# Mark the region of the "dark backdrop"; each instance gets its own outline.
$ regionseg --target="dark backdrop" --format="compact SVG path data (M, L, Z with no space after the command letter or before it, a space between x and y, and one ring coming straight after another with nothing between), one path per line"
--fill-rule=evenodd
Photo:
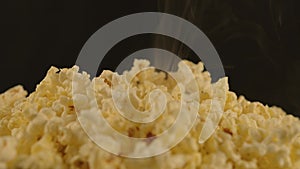
M210 39L216 48L221 58L225 68L226 74L229 78L231 90L241 95L252 101L260 101L269 105L278 105L290 113L300 115L300 59L299 54L300 50L300 9L299 0L245 0L241 1L219 0L155 1L140 1L136 0L126 1L81 1L75 0L71 1L51 0L43 1L23 0L1 1L0 44L0 70L1 74L0 93L15 85L21 84L30 92L34 91L36 85L40 82L51 65L59 67L70 67L74 65L78 54L84 43L94 32L107 23L122 16L138 12L153 11L159 11L174 14L184 18L198 26ZM124 40L116 45L107 55L99 68L99 72L105 68L114 69L122 58L135 51L147 47L161 47L172 51L188 59L196 61L195 56L185 45L170 38L148 34L131 37Z

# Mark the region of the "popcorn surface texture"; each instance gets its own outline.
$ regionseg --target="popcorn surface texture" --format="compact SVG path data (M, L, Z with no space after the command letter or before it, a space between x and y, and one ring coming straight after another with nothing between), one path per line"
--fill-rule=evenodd
M191 70L198 84L200 100L200 106L195 124L183 140L169 151L158 156L142 159L132 159L114 155L100 148L86 134L79 123L73 101L72 90L73 75L77 77L78 83L84 84L89 77L87 73L79 73L79 68L75 66L69 69L59 69L51 67L46 76L38 86L35 91L28 96L26 91L20 86L13 87L0 95L0 169L10 168L23 169L136 169L146 168L151 169L294 169L300 169L300 119L287 114L281 109L277 107L269 107L257 102L247 101L243 96L237 97L235 93L230 91L226 77L213 84L209 73L205 71L202 63L194 64L188 61L182 61L178 64L187 64ZM93 80L96 99L103 116L114 129L123 134L132 137L146 138L156 136L171 126L180 107L180 92L175 80L164 72L157 71L153 68L141 70L148 67L150 63L145 60L135 60L134 65L131 70L124 73L118 77L129 77L134 76L131 81L130 99L134 107L140 111L149 110L148 94L155 89L160 89L166 94L167 104L164 113L153 122L145 124L131 122L119 114L113 102L111 89L117 82L112 79L115 73L107 70ZM223 114L214 133L203 143L199 143L199 135L208 116L213 98L218 96L223 104ZM213 94L213 89L224 92L224 96ZM84 108L86 100L82 99L80 103ZM186 80L184 75L181 75L182 81Z

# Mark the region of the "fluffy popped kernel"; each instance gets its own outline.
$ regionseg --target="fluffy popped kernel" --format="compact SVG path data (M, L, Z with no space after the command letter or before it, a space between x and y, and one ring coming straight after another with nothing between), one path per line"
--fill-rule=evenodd
M69 69L59 69L51 67L46 76L37 87L35 92L26 97L27 93L21 86L17 86L0 95L0 168L44 169L51 168L69 168L73 169L80 168L86 169L109 168L131 169L136 168L163 168L174 169L178 168L193 169L256 169L295 169L300 168L300 119L287 114L281 109L277 107L269 107L257 102L249 102L243 96L237 97L235 93L228 90L226 78L216 85L212 85L209 73L204 71L202 63L194 64L187 61L181 61L190 67L198 84L200 100L200 107L196 123L186 137L177 145L168 152L151 158L137 160L113 155L103 150L91 141L81 127L77 119L72 97L72 79L74 74L78 75L83 85L88 75L84 73L78 73L79 68L75 66ZM144 124L129 122L118 113L112 101L111 89L116 83L113 79L114 73L110 71L105 71L98 77L94 79L97 103L102 112L104 117L110 124L114 128L123 134L133 137L152 137L161 133L172 124L179 109L180 93L178 86L172 77L163 72L151 68L136 75L141 69L149 67L150 63L144 60L136 60L133 68L121 75L129 79L133 78L130 83L132 89L130 93L131 101L136 109L143 111L149 109L149 104L146 98L151 90L159 88L166 94L168 102L165 112L154 123ZM201 145L198 141L200 132L208 116L213 99L219 99L223 104L223 115L216 130L210 138ZM214 89L216 92L225 91L227 96L215 98L219 96L213 94ZM181 80L186 80L184 75Z

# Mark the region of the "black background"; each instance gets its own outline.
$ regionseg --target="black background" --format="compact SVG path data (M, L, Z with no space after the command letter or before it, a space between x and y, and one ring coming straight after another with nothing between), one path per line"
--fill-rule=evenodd
M93 33L107 23L122 16L138 12L155 11L170 13L185 18L199 27L211 40L219 54L224 65L226 73L229 77L230 89L240 95L245 95L250 101L259 101L269 105L278 105L291 114L300 115L300 56L300 10L299 0L247 0L235 1L231 0L163 1L139 1L135 0L127 1L63 1L59 0L45 1L15 0L9 1L1 1L0 44L0 70L1 74L0 93L15 85L21 84L30 92L34 91L35 87L43 78L51 65L59 67L70 67L74 65L79 52L86 41ZM125 57L134 51L148 47L157 47L164 48L193 61L197 61L195 55L184 45L170 38L148 34L131 37L124 40L111 49L99 68L99 72L104 69L113 69Z

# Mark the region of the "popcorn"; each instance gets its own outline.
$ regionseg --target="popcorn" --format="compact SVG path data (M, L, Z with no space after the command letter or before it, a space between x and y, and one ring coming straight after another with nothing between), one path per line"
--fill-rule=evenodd
M10 136L5 136L0 138L0 150L1 148L0 157L0 163L7 162L15 158L17 154L16 149L17 142L15 138Z
M288 115L281 109L277 107L269 107L257 102L251 102L229 90L227 78L220 79L217 83L212 84L209 73L204 71L203 63L194 64L188 61L179 62L179 71L168 74L150 67L150 63L146 60L135 60L133 68L119 75L107 70L93 80L94 90L83 91L90 83L88 73L78 73L79 68L75 66L69 69L59 69L51 67L46 76L37 87L35 92L26 97L27 93L21 86L17 86L0 95L0 168L44 169L59 168L109 169L113 168L128 169L138 168L199 169L287 169L300 169L300 122L298 118ZM149 138L144 144L138 145L136 149L129 147L127 151L138 152L143 150L148 144L159 145L155 138L169 128L175 121L180 109L180 101L185 96L181 94L182 84L187 88L184 92L190 94L186 101L192 101L195 96L194 91L198 88L200 98L198 116L194 125L191 130L181 142L167 152L154 157L142 159L132 159L114 155L97 146L87 135L80 125L76 112L82 114L92 108L91 96L95 96L98 107L106 121L118 132L130 137ZM136 123L128 120L120 115L112 97L111 89L119 85L121 87L129 87L129 100L134 109L151 114L135 115L139 118L152 116L163 107L154 103L162 103L163 98L159 95L163 93L166 101L163 113L150 123ZM118 150L118 145L114 145L114 136L107 131L108 136L101 137ZM189 67L198 86L191 84L192 77L185 76L188 72L184 65ZM207 140L199 143L199 139L202 129ZM216 132L210 133L204 128L213 129L216 124ZM149 94L158 89L162 93ZM72 86L73 77L76 77L76 83ZM76 89L76 95L72 95L72 89ZM120 101L120 106L127 106ZM151 111L152 105L157 106ZM149 104L149 98L154 102ZM91 119L101 114L95 114ZM105 127L98 129L106 131ZM193 109L192 103L189 108Z

